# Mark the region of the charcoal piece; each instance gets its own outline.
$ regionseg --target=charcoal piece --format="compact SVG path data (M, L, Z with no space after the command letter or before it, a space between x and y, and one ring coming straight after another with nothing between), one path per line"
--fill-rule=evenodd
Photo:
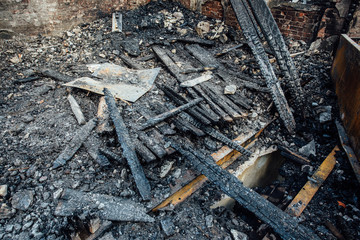
M151 188L149 183L145 175L142 167L137 157L127 129L119 111L116 106L115 100L110 91L106 87L104 90L105 98L110 114L110 116L114 124L118 139L121 145L123 151L122 153L124 157L125 157L127 161L135 181L137 187L141 196L145 200L149 200L151 196Z
M257 193L248 188L244 187L242 183L234 176L216 164L212 158L205 155L186 146L180 147L176 142L172 141L171 145L185 157L188 161L189 165L199 171L203 174L226 194L233 198L242 206L256 215L261 220L270 225L273 229L276 232L284 239L296 239L307 240L311 239L314 240L321 239L309 229L301 225L293 218L269 202Z
M135 69L139 70L144 69L140 64L136 63L136 62L125 55L124 54L120 54L119 57L126 65L133 69Z
M52 69L47 68L45 69L39 69L39 71L43 76L51 78L58 81L65 82L70 82L74 80L74 78L65 74L64 74Z
M124 50L126 52L130 55L136 57L140 55L139 40L135 38L134 39L130 39L121 41L120 44Z
M80 215L84 213L90 213L104 220L117 221L125 221L148 222L154 222L154 218L153 218L146 214L146 209L140 204L130 201L108 195L99 194L91 193L86 193L70 189L65 189L60 198L59 203L55 210L55 216L74 216L74 214Z
M28 77L20 79L18 79L14 80L15 85L16 84L20 84L30 82L35 81L41 78L38 76L34 76L32 77Z
M242 96L239 96L235 94L236 95L232 95L228 96L233 102L241 107L245 108L245 109L249 110L251 109L250 102L248 99Z
M107 149L103 148L99 148L99 151L101 155L103 155L109 159L117 162L121 164L125 164L125 163L124 159L120 156Z
M245 45L242 43L239 44L232 47L223 49L222 51L215 54L216 57L219 57L224 55L234 50L236 50L236 49L241 47Z
M95 128L96 124L96 118L94 118L90 120L76 132L74 136L70 142L63 151L57 158L54 162L52 168L53 169L55 169L61 166L65 165L65 163L73 157L73 156L81 146L86 139L90 134L93 129Z
M167 154L166 151L159 141L156 138L150 137L144 132L139 132L138 135L139 139L158 157L161 159L162 158Z
M101 145L100 141L95 134L91 134L84 143L84 145L87 150L87 151L92 158L102 167L105 167L110 166L110 163L106 156L99 151L99 149Z
M144 161L148 163L156 160L156 156L141 142L137 140L135 140L135 149L137 153L141 156Z

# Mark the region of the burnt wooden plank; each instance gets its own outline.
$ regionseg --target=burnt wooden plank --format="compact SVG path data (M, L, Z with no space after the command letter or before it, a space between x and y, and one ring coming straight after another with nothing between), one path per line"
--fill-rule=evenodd
M38 70L43 76L51 78L58 81L65 82L65 83L68 82L72 81L76 78L74 78L70 76L59 72L53 69L47 68L43 69L40 69Z
M218 68L220 65L218 61L212 56L212 54L207 51L206 51L198 45L196 44L192 44L194 45L186 45L185 47L199 62L205 66L210 67Z
M261 220L270 225L276 233L277 232L283 239L302 240L316 240L321 239L309 229L299 224L299 222L294 219L252 190L246 187L234 176L216 164L212 158L205 155L186 146L182 147L173 141L170 144L188 160L189 165L196 169L206 176L211 181L216 185L225 193L236 200L241 206L253 213Z
M162 158L166 155L167 155L165 148L162 146L161 145L160 141L156 138L151 137L149 136L144 132L141 131L137 133L139 138L145 146L151 150L157 157Z
M215 45L215 41L211 40L204 39L195 37L189 37L185 38L172 38L168 40L172 43L179 42L195 44L198 44L206 46L210 46L210 47Z
M133 69L135 69L139 70L144 69L140 64L135 62L135 61L128 57L124 54L119 54L119 58L128 66Z
M235 94L234 95L230 95L228 96L233 102L241 107L243 107L248 110L252 109L251 108L250 104L250 100L249 100L246 98L242 96L239 96Z
M154 117L150 119L148 119L145 123L140 126L140 130L144 130L145 129L153 126L163 121L168 118L172 117L185 110L189 108L194 106L203 100L204 99L198 98L176 108L170 110Z
M166 122L163 122L158 124L157 123L156 127L162 134L167 135L172 135L176 133ZM146 120L150 119L153 114L151 110L147 108L142 108L137 110ZM155 103L153 102L150 104L154 105Z
M135 149L137 153L141 156L144 161L148 163L156 160L156 156L140 141L136 140L134 141L135 147Z
M151 196L151 188L149 183L145 175L142 167L137 157L127 129L118 109L117 109L114 97L109 90L105 87L104 92L105 98L110 114L112 120L115 127L116 132L123 151L123 155L127 161L135 181L137 187L141 196L145 200L149 200Z
M63 151L57 158L54 162L52 168L53 169L55 169L61 166L65 165L65 163L69 160L70 160L90 134L93 128L94 129L96 125L96 118L94 118L90 120L76 132L74 136L70 142Z

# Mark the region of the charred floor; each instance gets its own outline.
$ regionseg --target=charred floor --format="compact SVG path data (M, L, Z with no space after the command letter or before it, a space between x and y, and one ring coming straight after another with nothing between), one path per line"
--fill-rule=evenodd
M336 121L340 120L338 106L330 71L336 47L331 41L311 47L302 41L284 39L299 76L299 86L290 85L276 59L276 54L260 35L261 42L282 88L296 126L292 129L276 103L253 50L240 29L227 26L220 20L215 20L187 10L177 3L157 1L135 10L122 13L122 32L112 32L112 17L102 16L96 21L80 25L60 36L39 36L23 40L2 40L0 57L1 65L0 118L1 150L0 179L0 239L278 239L287 238L276 225L286 220L314 239L358 239L360 235L359 184L339 140ZM115 64L127 68L126 77L129 84L137 85L136 71L160 68L150 89L133 103L113 96L114 92L105 90L105 97L92 91L68 86L71 81L86 77L96 79L87 64ZM254 210L240 199L242 186L236 179L215 165L211 155L216 160L226 159L225 151L236 156L224 163L227 171L236 175L245 163L269 154L274 158L260 180L249 180L257 177L248 174L243 184L252 188L249 195L264 198L264 210ZM340 147L335 153L334 168L299 217L289 215L287 209L294 198L308 181L316 181L311 177L336 146ZM144 124L158 115L186 104L186 109L151 126ZM193 193L175 201L170 197L196 179L202 184L192 187ZM275 214L273 219L264 215L273 205ZM225 193L237 200L224 203ZM84 116L80 117L73 115L80 108ZM301 86L302 91L294 93L294 88ZM198 179L202 173L209 179ZM228 145L237 152L223 148ZM228 142L237 138L235 143ZM248 197L254 201L263 201Z

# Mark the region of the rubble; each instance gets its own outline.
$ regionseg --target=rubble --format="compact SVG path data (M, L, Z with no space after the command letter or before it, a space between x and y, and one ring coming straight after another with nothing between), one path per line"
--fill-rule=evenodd
M20 191L15 193L12 197L12 199L11 203L13 207L14 208L16 209L25 211L32 205L34 197L34 193L32 191L28 190L23 190L25 191Z

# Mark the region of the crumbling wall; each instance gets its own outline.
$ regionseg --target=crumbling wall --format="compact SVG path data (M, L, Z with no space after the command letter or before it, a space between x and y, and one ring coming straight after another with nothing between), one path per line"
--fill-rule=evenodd
M34 35L40 33L57 33L69 28L80 23L90 21L104 14L108 14L115 10L126 9L131 9L147 3L151 0L0 0L0 35L4 38L17 34Z

